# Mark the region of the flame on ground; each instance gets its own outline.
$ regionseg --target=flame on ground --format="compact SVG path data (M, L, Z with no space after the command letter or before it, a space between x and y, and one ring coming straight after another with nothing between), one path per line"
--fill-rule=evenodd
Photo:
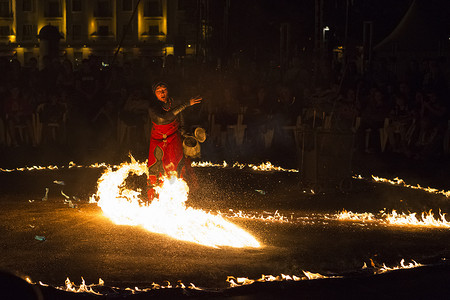
M58 287L58 289L65 291L77 293L86 293L98 295L102 295L102 294L94 290L93 287L103 286L104 285L104 281L100 278L99 277L99 282L98 284L94 284L86 285L84 278L82 276L82 283L78 286L72 282L71 282L69 278L67 276L65 283L65 287Z
M248 212L244 212L240 210L236 212L234 210L230 209L229 208L228 213L223 213L219 211L218 210L218 214L224 216L228 218L234 218L243 219L256 220L268 222L275 222L286 223L290 222L290 219L292 221L293 216L291 214L291 219L283 215L278 212L278 210L273 213L264 211L261 213Z
M362 222L369 221L373 221L375 220L375 216L371 213L354 213L350 211L343 210L343 211L337 214L337 218L338 220L347 221L355 221Z
M211 247L228 246L241 248L246 247L260 247L259 243L253 236L234 224L227 221L220 215L214 215L201 210L185 207L189 189L185 181L175 176L163 178L161 185L155 188L156 196L150 204L146 203L140 199L141 191L127 189L124 185L125 180L131 173L138 176L147 175L147 164L137 162L132 158L131 163L124 163L115 171L108 167L98 181L98 190L95 196L98 200L97 205L102 208L104 215L111 219L115 224L124 225L139 225L152 232L165 234L177 239L192 242Z
M419 218L417 213L399 213L395 210L390 211L392 212L381 211L378 217L371 213L354 213L350 211L343 210L334 216L334 218L340 221L372 222L378 221L388 225L420 227L450 228L450 222L446 220L445 216L446 214L439 211L439 217L435 216L432 210L426 212L422 212Z
M414 226L435 227L443 227L450 228L450 222L445 219L445 213L441 213L439 210L439 217L435 217L432 211L426 212L422 212L420 218L418 218L416 213L411 213L407 214L403 213L399 214L393 209L391 213L381 211L382 215L387 223L397 225L410 225Z
M396 185L412 189L425 191L425 192L433 194L440 194L448 198L450 197L450 191L440 190L435 188L427 187L425 188L418 184L414 186L414 185L407 184L404 180L397 177L393 179L388 179L372 175L372 180L376 182L387 183L387 184ZM356 175L352 178L363 180L361 179L365 179L363 176L359 175Z
M264 162L259 165L242 163L236 162L230 166L230 164L225 161L221 163L213 163L209 161L204 162L200 161L198 162L192 162L191 165L193 167L198 167L205 168L209 167L222 168L234 168L243 169L247 167L253 170L258 171L270 171L289 172L293 172L297 173L300 171L296 169L288 169L273 165L271 162ZM101 163L96 162L86 166L78 165L72 161L66 166L58 166L54 165L42 166L21 167L10 169L0 168L0 172L32 171L35 170L58 170L62 169L85 168L115 168L121 167L117 165L111 165L103 162Z
M226 280L229 283L230 287L235 287L252 284L256 282L263 282L286 281L293 281L310 280L330 278L342 278L342 276L328 276L322 275L318 273L314 273L307 271L303 271L303 275L289 275L281 274L277 276L269 275L263 275L258 279L250 279L246 277L242 277L228 276Z
M252 284L256 282L290 281L313 280L319 279L334 278L345 278L342 276L329 276L302 270L303 275L290 275L280 274L279 276L267 275L263 274L261 278L257 279L250 279L246 277L240 277L228 276L226 281L229 283L230 287L235 287ZM387 267L385 263L377 266L371 258L370 263L370 268L374 274L380 274L397 270L404 269L410 269L423 266L423 265L413 260L411 263L405 263L405 259L401 259L400 265L392 267ZM365 262L362 269L370 269Z
M403 269L410 269L424 266L423 264L417 263L417 262L413 260L412 259L410 263L405 263L405 259L400 260L400 265L392 267L387 267L385 263L378 265L371 259L370 260L370 268L374 270L374 274L380 274L392 271ZM367 269L369 268L365 262L362 268L363 269Z
M252 164L248 164L236 162L235 163L231 165L231 169L232 168L234 168L243 169L247 167L255 171L261 171L268 172L272 171L285 172L292 172L297 173L300 171L296 169L288 169L273 165L271 162L264 162L259 165ZM225 161L224 160L222 164L217 164L210 162L192 162L191 165L193 167L200 167L204 168L208 167L225 168L230 167L230 165Z
M82 281L80 285L78 285L73 282L67 277L65 281L65 285L57 287L55 288L63 291L76 293L93 294L99 296L104 296L110 294L117 296L123 294L120 288L114 287L108 287L105 289L101 289L105 287L104 281L100 278L98 284L86 284L84 279L85 278L81 277ZM176 285L172 285L169 281L166 281L162 284L158 284L153 282L149 288L141 288L137 287L131 288L126 288L122 289L127 293L136 294L148 292L153 290L166 289L170 289L175 288L197 290L203 290L197 287L192 283L187 286L183 284L183 283L180 279ZM27 282L31 284L36 284L31 281L31 279L27 279ZM49 286L49 285L39 282L40 285L45 286Z
M267 282L296 281L311 280L331 278L344 278L344 276L334 275L329 276L302 270L302 275L291 275L281 274L277 276L269 275L261 275L261 277L257 279L250 279L247 277L243 277L227 276L226 280L228 283L230 288L242 286L246 285L250 285L256 282ZM56 287L58 289L64 291L76 293L82 293L100 295L105 295L101 287L105 287L104 281L100 278L98 284L86 284L84 278L81 277L82 281L80 285L77 285L68 278L66 278L64 286ZM362 269L372 271L374 275L404 269L410 269L425 266L413 260L409 263L406 263L404 258L401 261L399 266L389 267L384 263L379 265L371 259L369 267L365 262ZM175 286L168 281L166 281L162 284L158 284L153 282L149 288L141 288L137 287L131 288L125 288L122 290L132 294L136 294L161 289L170 289L175 288L196 290L200 291L204 289L196 286L192 283L186 286L180 279ZM122 294L120 288L113 287L109 287L104 290L117 296L118 295ZM28 277L23 278L30 284L36 284ZM37 283L42 286L50 286L40 281Z

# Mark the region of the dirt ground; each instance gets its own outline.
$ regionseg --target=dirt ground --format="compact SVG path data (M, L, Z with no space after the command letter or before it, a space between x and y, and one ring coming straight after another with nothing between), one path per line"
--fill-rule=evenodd
M194 168L200 187L190 192L187 206L226 215L227 219L250 232L263 246L257 249L213 248L177 240L164 235L149 232L140 227L114 225L96 204L89 203L89 198L95 191L103 168L83 168L0 172L1 191L0 200L0 268L5 278L10 274L23 277L27 276L34 282L40 282L50 286L32 285L44 299L92 298L203 298L270 299L297 295L307 299L372 298L434 298L448 296L449 288L450 230L446 228L392 226L377 222L367 223L338 221L329 217L343 210L379 215L380 210L419 213L426 211L450 213L450 201L446 196L371 181L371 174L391 179L398 177L413 185L429 186L444 190L450 189L447 179L449 170L447 161L413 162L396 157L354 156L351 172L367 179L350 179L351 189L343 191L337 189L335 183L321 182L320 191L312 195L299 173L275 172L257 172L246 169ZM68 157L47 157L40 154L15 155L4 155L0 167L7 168L36 165L68 165ZM335 278L297 281L259 282L245 286L231 288L227 280L228 276L258 279L264 274L277 276L281 274L305 277L303 270ZM54 287L63 287L66 277L79 286L83 277L87 285L97 283L100 277L105 283L101 296L63 292ZM202 289L161 289L133 294L125 288L151 288L152 283L175 286L179 280L187 286L191 283ZM282 214L289 222L265 221L231 217L233 212L239 211L253 216ZM389 267L399 266L402 259L407 263L414 261L424 266L375 275L384 264ZM3 294L17 296L15 285L5 279L2 285ZM70 196L76 206L72 209L65 201L65 195ZM94 158L83 163L103 162ZM118 158L118 162L127 160L126 156ZM42 201L48 187L47 200ZM143 185L139 178L135 184Z
M169 291L146 292L141 295L160 297L218 297L273 298L295 292L307 298L339 297L341 292L356 297L365 292L368 297L419 296L430 290L436 295L448 294L448 277L450 270L446 260L450 257L450 231L446 228L418 228L393 226L377 223L340 222L326 217L343 210L377 214L381 209L405 212L440 211L450 213L450 201L445 196L364 180L352 179L351 191L343 192L330 187L317 194L306 193L298 173L272 172L258 172L237 169L195 168L200 188L191 192L187 205L192 207L214 212L221 211L231 216L230 209L254 215L273 215L276 211L291 220L285 223L229 217L229 220L251 232L263 246L257 249L213 248L177 240L164 235L149 232L140 227L115 225L104 216L98 205L88 203L89 198L96 190L96 183L103 169L72 169L1 172L2 192L0 199L1 269L12 274L30 277L32 281L45 283L51 287L40 287L45 299L75 297L73 293L59 291L53 288L63 286L66 278L79 285L83 277L87 284L97 283L100 277L107 287L116 287L127 298L126 288L149 288L154 283L163 285L170 281L174 286L179 281L201 287L203 291L173 289ZM281 274L303 276L303 271L344 278L323 279L295 282L262 283L230 289L226 278L230 276L258 279L263 274L276 276ZM407 262L415 261L426 266L421 268L397 271L392 274L372 275L371 262L376 266L398 266L403 258ZM69 207L63 194L72 198L77 207ZM410 180L420 180L420 175L411 173ZM46 187L49 189L47 201L42 201ZM38 240L39 235L45 237L45 241ZM56 184L55 181L63 181L65 185ZM364 263L370 269L363 269ZM421 289L417 284L419 277Z

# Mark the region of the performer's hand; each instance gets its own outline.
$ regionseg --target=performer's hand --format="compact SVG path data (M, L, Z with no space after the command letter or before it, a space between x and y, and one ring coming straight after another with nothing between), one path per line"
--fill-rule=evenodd
M192 106L196 104L201 103L202 99L202 97L201 96L197 96L190 99L190 106Z

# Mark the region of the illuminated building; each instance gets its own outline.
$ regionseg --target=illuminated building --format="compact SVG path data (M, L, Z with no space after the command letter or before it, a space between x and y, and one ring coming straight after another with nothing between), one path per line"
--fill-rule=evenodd
M174 43L181 53L188 55L193 54L196 48L191 46L195 44L196 32L194 11L197 4L196 0L175 1L171 0L0 0L0 56L15 57L24 65L31 56L41 59L40 51L41 41L38 36L42 28L47 25L51 25L57 28L61 35L58 48L60 57L65 57L77 64L83 59L93 55L101 57L103 61L110 62L114 60L119 63L131 58L163 56L174 53Z

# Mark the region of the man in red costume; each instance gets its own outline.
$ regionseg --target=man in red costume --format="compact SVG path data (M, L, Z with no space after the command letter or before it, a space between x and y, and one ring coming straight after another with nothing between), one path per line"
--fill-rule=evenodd
M182 136L184 133L182 111L188 107L200 103L203 98L198 96L192 98L187 102L178 104L169 96L168 85L163 82L159 82L153 85L153 91L156 97L157 101L150 106L149 113L152 123L148 162L149 174L148 185L149 183L148 196L150 202L154 196L154 191L153 187L157 184L158 178L164 175L176 172L178 177L184 177L186 170L189 166L185 165L182 143Z

